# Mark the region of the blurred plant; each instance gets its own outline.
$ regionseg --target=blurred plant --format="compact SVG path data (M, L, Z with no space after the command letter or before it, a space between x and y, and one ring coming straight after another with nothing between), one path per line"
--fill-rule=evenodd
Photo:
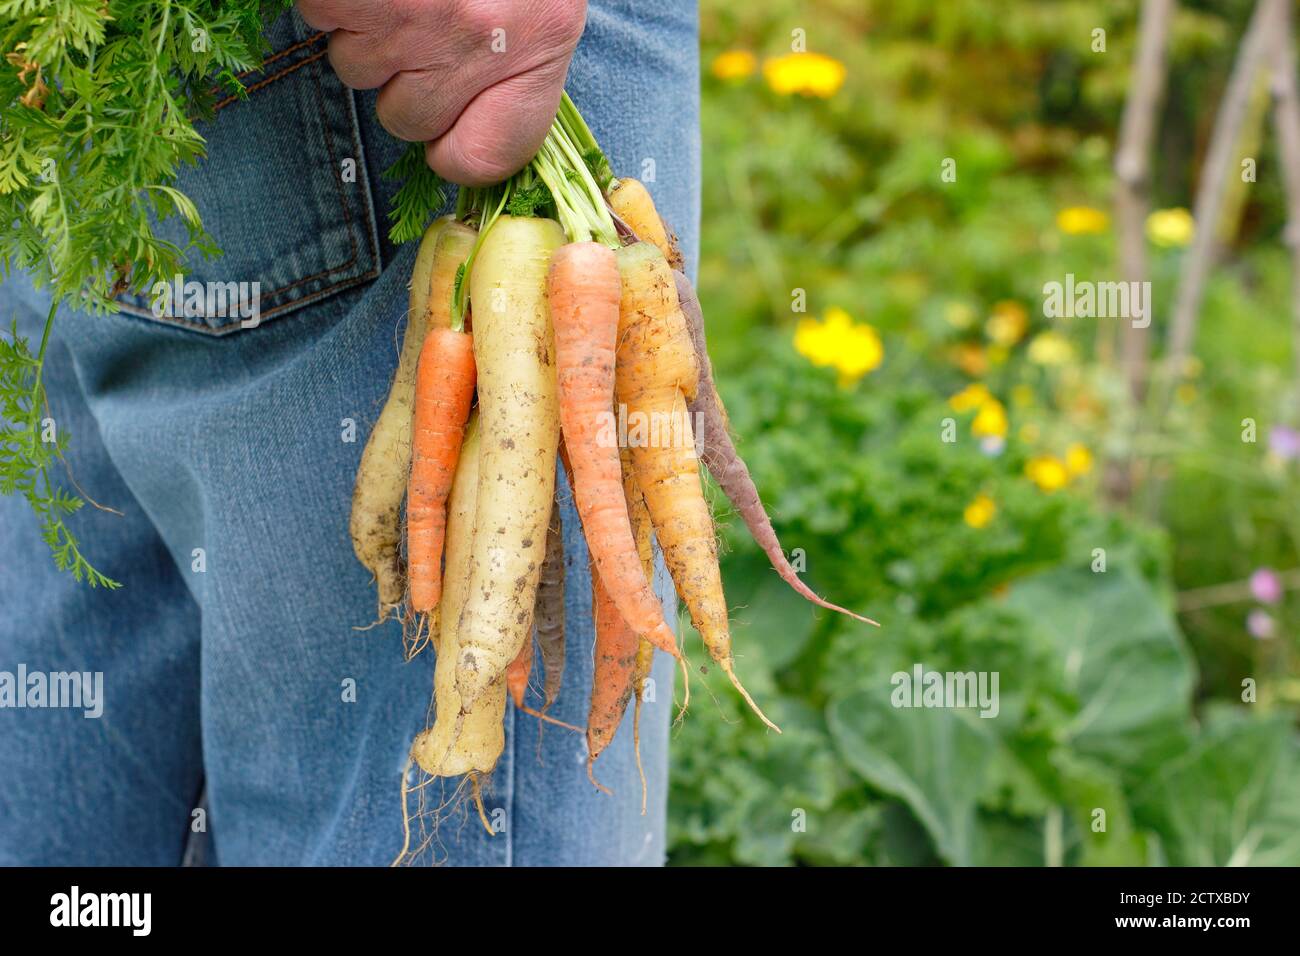
M1091 235L1105 232L1109 225L1109 217L1106 212L1092 207L1076 206L1063 209L1057 215L1056 222L1059 230L1068 235Z
M978 529L987 526L996 515L996 504L990 496L981 492L965 509L963 513L963 519L968 526Z
M870 325L855 323L849 314L839 307L831 307L826 311L824 320L804 319L799 322L794 333L794 348L816 366L835 368L839 375L841 385L851 385L863 376L879 367L884 357L883 347L878 334Z
M846 72L844 64L836 59L819 53L805 52L794 52L766 60L763 65L763 75L770 89L780 95L802 95L826 99L834 95L844 83Z
M1153 211L1148 217L1146 223L1146 233L1152 243L1163 248L1179 248L1188 245L1194 236L1194 222L1189 211L1185 207Z
M786 0L736 6L709 0L700 8L706 53L777 49L797 25L845 70L834 95L772 98L770 85L710 78L703 102L705 201L699 286L714 356L738 438L784 541L805 551L810 584L882 620L882 632L868 636L829 616L814 616L782 590L744 533L727 532L726 577L742 677L788 733L759 737L737 707L693 710L673 750L671 853L675 863L992 864L1298 863L1294 811L1300 796L1291 705L1297 702L1294 600L1259 605L1252 624L1249 590L1170 616L1177 592L1243 581L1259 566L1300 565L1297 387L1290 379L1289 279L1279 178L1265 168L1245 196L1231 267L1210 277L1198 336L1204 364L1179 370L1196 386L1159 435L1133 425L1122 376L1099 359L1116 326L1042 315L1044 282L1114 276L1112 142L1126 95L1136 9L1124 0L972 0L963 4L830 0L815 9ZM1179 5L1170 34L1170 90L1149 177L1156 218L1149 267L1158 329L1185 251L1175 242L1195 226L1176 212L1191 196L1204 135L1251 5ZM803 289L823 326L833 303L871 320L888 360L848 388L789 345L801 322L789 309L791 287ZM1002 706L998 719L890 707L890 675L922 661L927 669L1000 670ZM1171 480L1159 530L1090 503L1108 478L1104 464L1132 446ZM1240 675L1258 675L1261 702L1243 714ZM1079 38L1106 27L1108 55L1081 53ZM1259 444L1241 439L1246 416L1261 428ZM959 419L955 442L940 439L948 417ZM1046 494L1025 471L1036 458L1035 473L1057 490ZM793 808L805 812L806 830L791 828ZM1106 808L1106 831L1094 830L1096 807Z
M719 54L712 60L711 71L714 76L722 80L737 80L746 78L753 75L757 69L757 59L751 51L740 49L732 49Z

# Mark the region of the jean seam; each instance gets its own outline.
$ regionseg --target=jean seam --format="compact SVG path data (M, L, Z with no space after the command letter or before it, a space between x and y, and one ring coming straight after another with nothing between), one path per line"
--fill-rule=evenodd
M221 337L240 330L240 323L230 323L217 327L179 317L158 317L141 307L119 302L119 312L157 325L201 333L216 337ZM283 312L309 305L353 287L367 283L379 277L381 271L376 267L348 279L344 279L301 298L281 304L261 314L262 322L278 317Z
M327 55L328 50L321 50L290 65L281 71L245 88L244 95L230 94L213 106L214 112L234 103L242 101L255 92L266 87L292 73L305 65L316 61ZM315 37L287 49L276 56L283 56L312 43L326 34L319 34ZM241 79L260 70L239 75Z
M505 867L510 868L514 866L513 854L514 830L516 822L515 817L515 795L518 736L518 710L510 705L510 764L508 770L508 780L506 789L507 811L507 821L505 856Z
M214 112L243 99L248 95L267 86L297 69L304 64L319 59L327 54L327 50L321 50L304 59L290 65L277 73L271 75L244 89L244 95L230 94L214 105ZM329 35L323 33L316 34L268 57L261 68L240 73L236 78L241 81L248 77L265 72L267 66L299 50L313 45ZM215 86L212 90L214 95L222 90Z
M385 268L378 226L379 218L375 207L373 191L370 187L370 176L366 175L357 180L364 186L364 197L363 210L367 215L364 225L371 244L371 253L375 263L375 274L381 274ZM357 155L357 168L364 171L368 169L364 142L361 132L361 118L357 109L355 91L345 87L345 99L352 125L352 142Z

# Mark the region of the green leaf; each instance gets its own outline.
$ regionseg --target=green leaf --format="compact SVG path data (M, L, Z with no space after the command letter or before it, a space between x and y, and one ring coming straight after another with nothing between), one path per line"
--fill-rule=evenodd
M1145 841L1134 826L1127 796L1118 773L1104 764L1080 757L1067 750L1058 750L1053 756L1053 763L1059 773L1067 810L1071 815L1076 836L1072 844L1079 850L1079 864L1087 866L1141 866L1145 861Z
M1053 651L1061 684L1072 705L1070 718L1059 734L1081 753L1135 767L1156 747L1165 745L1171 729L1190 719L1191 692L1195 674L1192 660L1174 620L1149 585L1141 579L1118 570L1095 574L1085 570L1058 568L1017 583L1008 598L1007 607L1020 613L1026 627Z
M891 705L888 685L878 689L864 690L831 701L826 713L832 739L850 767L875 787L903 800L926 828L940 856L953 865L970 865L976 862L976 806L986 790L986 769L999 747L995 737L979 725L980 718L971 718L956 710L896 708Z
M815 613L831 613L815 611L812 605L796 594L770 570L755 592L743 606L734 610L733 633L739 645L746 648L760 648L764 659L773 670L780 670L796 658L807 644L816 626Z
M424 143L409 143L399 158L381 174L384 179L401 180L403 184L394 195L388 217L391 223L389 238L395 243L400 244L422 236L426 226L446 201L446 183L427 164Z
M1297 814L1295 798L1300 791L1300 772L1290 721L1280 716L1260 720L1227 709L1213 712L1205 733L1183 754L1158 771L1134 798L1135 815L1159 831L1169 863L1178 866L1273 865L1300 866L1300 839L1295 828Z

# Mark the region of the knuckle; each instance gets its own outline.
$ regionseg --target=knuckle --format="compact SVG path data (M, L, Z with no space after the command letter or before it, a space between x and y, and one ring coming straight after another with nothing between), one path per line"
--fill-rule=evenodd
M583 0L545 0L541 5L541 25L547 36L559 45L568 48L576 45L585 28L587 3Z
M373 76L376 64L366 54L361 42L354 35L335 32L330 38L327 49L327 54L330 65L344 85L354 89L364 89L374 85Z
M503 29L508 31L513 18L509 9L510 5L496 0L459 0L457 14L459 29L468 37L471 44L476 45L486 42L493 35L493 31Z
M506 155L493 140L475 131L462 131L458 128L436 143L430 153L435 170L466 185L481 185L499 182L513 173L517 167L512 158Z
M398 139L410 142L416 142L427 138L420 134L420 121L414 113L409 99L387 88L380 93L375 105L376 115L381 125L391 134Z

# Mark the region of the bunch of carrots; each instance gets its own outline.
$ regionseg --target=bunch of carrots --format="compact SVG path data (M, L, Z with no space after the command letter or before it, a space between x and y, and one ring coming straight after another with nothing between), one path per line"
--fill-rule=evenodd
M745 465L728 434L727 417L712 378L699 302L685 274L674 235L660 218L643 184L615 177L586 123L566 94L547 139L529 166L499 186L461 191L456 213L431 224L419 248L411 282L408 324L392 389L363 454L354 491L350 530L358 559L375 574L381 619L399 612L407 626L409 654L431 643L436 653L433 724L415 738L411 758L432 777L488 775L503 751L505 701L543 720L560 691L566 650L563 616L564 560L557 489L557 458L565 468L590 556L595 626L594 677L587 725L588 771L611 741L633 697L638 711L656 650L685 661L651 585L655 542L708 652L757 715L776 730L736 678L715 534L697 463L702 459L782 578L807 600L874 624L820 598L800 580L786 558ZM524 703L536 651L541 654L544 708L537 712ZM618 441L618 421L659 423L648 439Z

